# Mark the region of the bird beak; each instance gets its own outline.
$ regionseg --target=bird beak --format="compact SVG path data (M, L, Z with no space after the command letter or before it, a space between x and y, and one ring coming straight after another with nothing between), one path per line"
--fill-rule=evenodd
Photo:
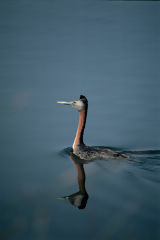
M73 101L68 102L64 101L57 101L57 103L62 104L68 105L72 105L73 103Z

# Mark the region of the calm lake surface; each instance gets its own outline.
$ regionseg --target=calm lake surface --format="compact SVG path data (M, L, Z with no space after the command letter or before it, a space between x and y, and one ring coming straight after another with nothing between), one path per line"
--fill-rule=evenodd
M85 1L17 0L1 0L0 7L0 137L0 239L5 240L64 240L68 239L85 240L117 240L121 239L132 240L160 240L160 85L160 3L147 1L140 2L89 0ZM78 119L78 114L74 108L57 104L58 99L67 101L78 99L80 94L86 95L89 102L89 108L84 138L86 144L96 146L106 146L129 155L128 159L119 159L99 160L85 164L79 163L72 157L71 148L75 135ZM86 190L85 195L79 193L79 186ZM63 200L59 199L65 196L71 196Z

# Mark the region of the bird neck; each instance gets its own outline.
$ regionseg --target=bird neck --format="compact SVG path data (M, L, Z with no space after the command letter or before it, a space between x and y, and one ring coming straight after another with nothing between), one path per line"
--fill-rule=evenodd
M79 121L77 130L73 145L72 148L73 146L73 150L75 150L77 146L77 145L82 144L84 144L83 139L83 135L86 121L87 113L87 108L86 108L84 109L80 112L80 114Z

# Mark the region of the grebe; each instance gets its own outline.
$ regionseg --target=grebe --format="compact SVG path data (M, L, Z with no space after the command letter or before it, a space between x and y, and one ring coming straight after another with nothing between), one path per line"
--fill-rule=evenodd
M70 105L78 110L79 114L79 122L75 138L73 144L72 149L73 147L73 153L81 159L89 161L90 160L98 159L115 158L115 157L126 158L127 156L123 154L118 153L110 149L106 148L96 147L86 146L83 141L83 136L86 122L88 106L88 101L86 97L82 95L80 95L80 98L81 99L68 102L64 101L58 101L57 103L68 105Z

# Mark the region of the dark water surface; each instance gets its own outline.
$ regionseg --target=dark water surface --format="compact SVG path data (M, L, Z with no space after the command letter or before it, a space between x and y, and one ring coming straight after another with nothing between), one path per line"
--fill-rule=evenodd
M5 240L48 240L53 239L58 240L73 239L82 240L114 239L141 240L160 239L160 93L160 72L159 68L160 56L160 2L126 2L114 2L90 0L85 1L15 0L0 0L0 122L0 220L0 239ZM79 114L72 108L56 104L57 100L69 100L78 99L80 94L86 95L89 101L89 109L85 134L85 142L89 145L107 146L130 155L127 159L98 160L87 164L80 163L71 155L71 148L75 133ZM57 199L68 195L66 201Z

